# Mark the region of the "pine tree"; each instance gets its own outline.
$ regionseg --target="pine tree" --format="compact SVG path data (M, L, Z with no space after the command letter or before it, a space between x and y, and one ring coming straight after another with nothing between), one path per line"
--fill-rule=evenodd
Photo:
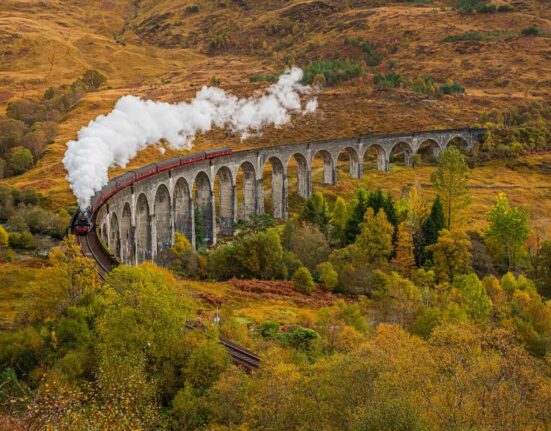
M368 201L367 206L373 209L374 211L374 215L378 213L380 209L384 209L385 205L385 197L383 193L380 189L376 190L376 191L369 193Z
M392 262L397 267L399 272L404 276L410 278L412 275L415 268L415 260L414 253L413 236L404 223L400 223L398 227L398 238L396 246L396 255Z
M368 206L368 196L364 188L360 187L356 193L356 197L353 203L346 225L346 240L348 244L353 243L360 232L360 225L364 219L364 215Z
M420 266L427 260L432 260L432 255L429 251L425 250L426 247L436 243L438 239L440 231L445 227L445 219L440 197L437 195L433 202L430 215L427 218L422 225L421 230L421 237L419 246L416 249L418 253L417 258L417 262Z
M398 226L399 222L397 213L395 205L392 197L390 194L386 194L383 201L383 209L385 212L387 219L392 225L394 227L393 238L393 244L396 244L398 240Z

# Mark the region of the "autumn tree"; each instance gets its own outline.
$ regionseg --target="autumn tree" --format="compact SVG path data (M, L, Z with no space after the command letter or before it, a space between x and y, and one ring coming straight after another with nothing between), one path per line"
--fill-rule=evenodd
M4 227L0 225L0 259L4 259L7 254L9 247L9 236L7 232L4 228Z
M444 211L446 225L446 229L455 228L460 219L461 212L470 202L470 194L467 185L469 178L469 170L465 158L458 149L452 146L448 146L439 156L437 169L432 175L431 179L436 191L441 199Z
M295 229L290 239L289 249L302 263L311 272L315 271L316 265L328 259L330 251L329 245L325 237L317 225L305 222L299 224Z
M376 215L381 209L384 210L387 220L391 223L394 228L393 243L396 243L397 239L398 216L394 202L391 195L387 193L384 193L379 189L370 193L369 193L367 205L369 209L371 207Z
M192 352L186 366L183 371L184 378L197 390L202 392L207 390L218 378L221 373L229 367L231 363L229 355L223 346L214 340L205 340L196 348Z
M450 231L444 228L440 233L437 243L426 248L433 253L433 258L436 274L441 281L453 282L457 275L468 273L471 269L472 259L470 239L466 233L458 230Z
M330 236L332 243L337 245L341 245L345 243L346 235L346 227L348 215L348 207L344 199L339 196L336 200L331 216L330 223Z
M505 264L507 270L515 269L522 251L524 244L527 240L530 232L528 224L529 214L521 207L510 207L507 197L504 193L500 193L497 198L496 203L489 213L488 218L490 228L485 235L499 245L500 253L503 257Z
M84 298L96 294L101 285L96 266L93 260L84 256L81 252L80 248L73 237L68 237L61 242L60 246L52 249L48 257L50 266L41 271L37 279L31 283L32 296L34 300L27 311L27 316L32 320L41 320L54 317L70 306L74 305Z
M212 276L218 279L225 279L233 277L244 278L277 279L287 278L289 269L288 264L292 263L288 252L283 249L278 231L269 228L266 232L250 233L236 239L230 243L222 244L208 254L208 269Z
M414 252L417 264L421 264L420 259L424 247L423 238L422 226L427 217L428 208L427 207L427 203L422 194L422 189L417 185L409 190L407 200L405 223L410 232L411 232L414 245Z
M461 297L461 301L467 312L470 318L479 323L486 321L492 306L492 302L484 286L481 282L476 274L470 274L456 277L453 285L459 290Z
M393 249L392 244L392 238L394 230L393 226L388 221L383 208L375 215L372 208L368 208L365 214L363 223L360 226L360 233L357 238L355 243L364 255L370 264L381 264L386 262L392 253Z
M413 236L405 223L400 223L398 227L398 240L396 246L396 251L395 256L392 262L398 269L399 272L404 276L410 278L415 268L415 262L414 249Z

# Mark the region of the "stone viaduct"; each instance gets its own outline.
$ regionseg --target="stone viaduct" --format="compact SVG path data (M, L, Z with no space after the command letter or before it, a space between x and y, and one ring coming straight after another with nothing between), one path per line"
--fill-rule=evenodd
M412 156L421 151L436 156L452 142L461 145L465 151L471 151L484 134L484 129L464 129L442 130L348 138L269 147L234 152L230 155L175 168L144 179L114 194L96 213L96 226L99 236L114 256L124 263L133 264L155 259L162 250L172 246L175 232L183 232L195 247L195 217L201 217L204 230L203 241L209 244L216 244L217 235L228 236L233 234L235 222L251 215L264 213L264 176L271 185L271 214L276 219L287 219L288 183L289 166L296 167L298 195L305 198L312 194L312 166L315 158L323 160L323 183L334 185L337 181L337 159L346 159L349 166L349 173L352 178L361 178L363 173L363 163L368 153L375 159L378 171L389 171L391 159L399 157L406 166L412 166ZM236 181L240 172L242 180Z

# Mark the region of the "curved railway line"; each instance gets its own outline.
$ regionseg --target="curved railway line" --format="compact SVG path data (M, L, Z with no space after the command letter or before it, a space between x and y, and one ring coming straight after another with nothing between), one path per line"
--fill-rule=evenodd
M105 276L119 264L119 263L104 247L97 236L95 229L91 229L87 235L76 235L77 241L81 248L83 255L94 260L96 264L100 277L105 280ZM259 368L260 364L260 357L251 351L240 346L224 338L219 337L218 342L223 345L230 356L233 363L250 372ZM187 323L186 328L193 330L198 330L210 338L208 333L193 323Z

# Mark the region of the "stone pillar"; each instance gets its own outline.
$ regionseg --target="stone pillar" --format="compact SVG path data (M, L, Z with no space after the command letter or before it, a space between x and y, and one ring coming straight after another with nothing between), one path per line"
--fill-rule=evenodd
M194 203L193 199L190 199L190 204L189 202L190 210L190 230L189 235L191 236L187 239L189 239L193 249L195 250L196 248L195 224L195 210Z
M351 172L351 174L352 178L361 179L363 178L363 164L362 162L358 162L357 167L357 171L356 169L357 174L356 175L358 176L353 176Z
M156 256L157 252L157 233L156 218L156 214L152 214L154 215L150 215L148 222L150 227L149 227L151 234L151 240L149 246L149 250L147 250L146 255L148 260L154 260Z
M332 156L328 153L324 153L324 166L323 170L324 176L324 184L332 185L336 184L337 173L337 169L336 162L334 164L332 161ZM310 171L310 178L311 176L311 169Z
M282 178L282 192L281 209L281 213L280 217L278 217L274 214L275 219L276 218L280 218L284 220L288 219L288 182L287 173L283 171Z
M377 155L377 168L379 172L386 172L390 170L390 161L388 157L384 151L380 150Z
M215 208L214 193L211 186L209 203L206 205L210 206L210 227L208 226L204 226L206 227L208 233L209 227L210 229L210 243L211 245L215 245L217 240L216 233L216 219Z
M232 236L233 234L233 224L235 224L238 220L238 206L237 191L237 187L235 183L233 183L232 186Z
M306 162L297 161L297 177L298 195L303 198L308 198L311 193L311 173L306 164Z
M261 177L257 179L256 178L256 182L255 205L255 213L258 215L262 214L265 212L264 205L264 191L263 178Z
M351 178L357 179L361 179L363 174L363 164L360 160L355 157L357 156L350 156L350 161L349 174Z
M130 228L130 245L128 248L128 252L129 254L127 258L127 262L124 262L128 265L137 265L138 261L138 259L136 251L136 225L131 225Z
M406 149L405 151L404 149L404 162L405 166L410 167L412 166L412 153L411 151Z
M243 169L243 205L242 218L247 219L250 215L255 213L256 203L256 196L257 187L254 169L247 163L247 167Z

